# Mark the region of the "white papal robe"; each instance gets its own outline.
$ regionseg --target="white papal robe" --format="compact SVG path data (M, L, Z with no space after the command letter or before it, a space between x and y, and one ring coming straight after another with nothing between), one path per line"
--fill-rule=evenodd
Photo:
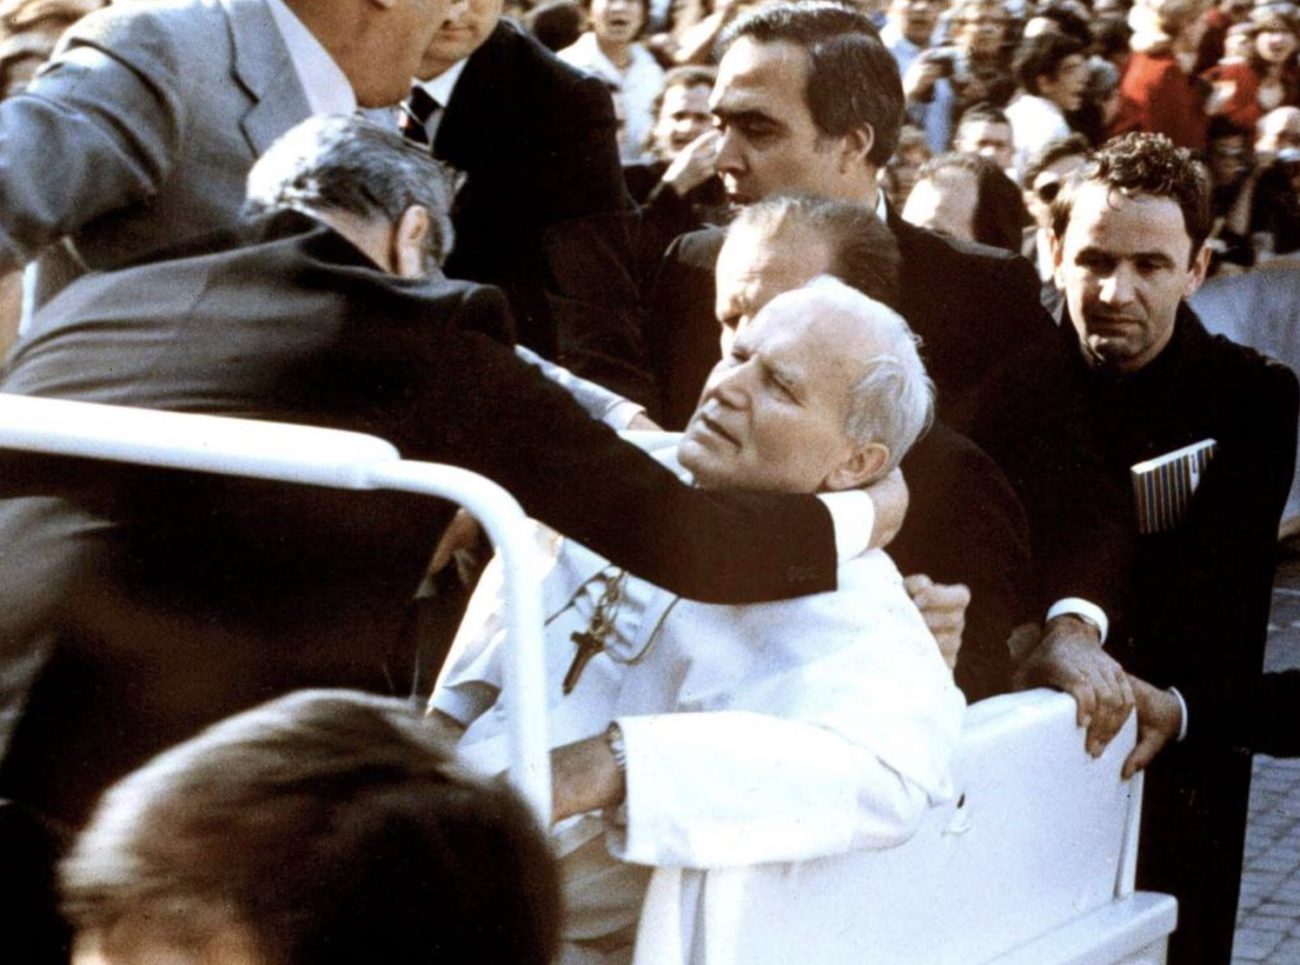
M560 686L577 650L569 634L588 628L597 601L620 571L579 544L547 534L554 561L544 585L551 747L603 733L612 720L620 723L627 751L626 801L620 808L570 819L555 830L566 886L566 939L591 941L614 934L630 937L651 865L709 867L804 859L859 848L884 848L906 841L929 806L949 799L949 764L958 741L965 702L893 563L883 551L842 547L837 591L783 601L739 606L710 605L684 600L633 576L625 577L612 638L584 669L573 692L565 696ZM496 582L489 573L476 592L431 704L467 726L461 750L474 766L492 774L505 769L507 756ZM628 434L688 479L675 460L678 433Z

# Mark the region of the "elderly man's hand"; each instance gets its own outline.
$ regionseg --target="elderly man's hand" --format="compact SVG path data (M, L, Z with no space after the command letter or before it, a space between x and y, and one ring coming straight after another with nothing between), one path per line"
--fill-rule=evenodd
M1125 760L1122 771L1123 778L1127 779L1146 767L1167 744L1177 738L1182 726L1182 709L1178 699L1171 691L1158 689L1140 678L1128 675L1134 693L1138 715L1138 740L1134 749Z
M888 545L901 529L909 502L909 492L901 471L896 468L882 479L868 486L864 491L871 497L875 513L875 519L870 542L870 548L879 549Z
M476 519L466 509L458 509L440 538L428 568L428 573L437 573L453 562L460 566L459 558L467 554L472 555L478 543L480 535L480 527Z
M1118 662L1103 651L1098 633L1095 627L1073 616L1064 615L1049 621L1042 640L1017 671L1014 684L1019 689L1041 686L1055 687L1071 694L1076 699L1079 725L1087 728L1086 745L1090 755L1099 756L1124 723L1136 702L1128 676Z
M552 821L557 822L573 815L613 806L622 801L626 791L623 773L619 768L604 734L552 749L551 755L553 790Z
M905 578L904 586L938 644L941 655L950 669L954 669L957 661L965 625L965 615L971 599L970 589L962 584L935 584L926 574L915 574Z

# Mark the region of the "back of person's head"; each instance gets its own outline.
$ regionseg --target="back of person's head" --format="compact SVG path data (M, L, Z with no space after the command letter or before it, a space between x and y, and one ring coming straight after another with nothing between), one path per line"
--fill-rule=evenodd
M1110 191L1125 197L1147 196L1172 199L1180 209L1191 244L1191 258L1195 258L1208 235L1211 225L1210 190L1208 180L1198 169L1189 151L1176 147L1166 135L1141 132L1134 132L1113 139L1094 152L1087 162L1066 181L1052 206L1052 230L1057 238L1064 238L1070 219L1074 197L1081 186L1088 183L1102 184Z
M1055 0L1038 10L1035 16L1047 21L1046 28L1076 38L1087 47L1091 40L1090 23L1091 13L1088 7L1077 0Z
M1064 158L1078 156L1087 156L1091 151L1091 145L1083 134L1073 133L1051 141L1028 159L1022 175L1021 184L1026 189L1031 189L1039 176L1046 170Z
M427 259L441 266L451 250L455 238L449 211L459 182L455 171L397 132L355 115L316 115L291 128L266 151L249 172L244 215L252 219L294 209L307 213L340 213L364 220L392 223L414 205L426 209L430 219L426 241Z
M963 177L972 179L974 186L974 205L970 215L970 240L1019 253L1023 239L1023 231L1029 219L1020 190L997 165L978 155L950 152L931 159L921 169L918 183L927 182L940 192L949 184Z
M896 240L870 207L858 203L805 196L780 196L747 205L728 228L729 237L748 231L781 241L814 239L825 246L830 258L825 271L865 295L888 306L898 305L900 255Z
M528 11L524 18L524 25L532 35L548 49L554 52L564 49L576 42L583 30L585 14L582 6L572 0L547 0Z
M346 691L308 691L289 695L220 723L157 757L110 788L60 869L65 908L84 945L125 955L144 948L172 949L200 957L235 935L250 965L403 965L481 962L545 965L558 944L558 879L545 837L528 808L506 786L470 775L428 724L407 703Z
M1013 71L1018 84L1031 94L1039 94L1039 80L1044 77L1053 78L1066 58L1085 52L1086 44L1074 36L1055 31L1046 31L1023 39L1017 48L1013 61Z
M1130 51L1130 40L1133 32L1125 17L1116 14L1097 17L1090 24L1093 51L1099 56L1113 63L1119 63L1126 59Z
M723 32L718 45L719 60L731 45L743 38L759 44L787 44L803 49L809 58L805 99L816 127L824 137L840 137L866 124L874 135L868 159L879 168L893 155L904 116L904 101L898 64L884 45L872 21L858 8L824 0L800 0L761 7L731 23Z
M1005 111L999 107L988 102L980 101L962 112L958 124L959 128L968 124L984 123L991 124L1009 125L1010 123Z
M1019 253L1023 240L1023 231L1029 219L1020 190L1001 168L984 157L948 154L934 159L922 171L922 177L926 177L927 169L940 170L949 165L963 167L973 172L976 180L977 200L972 223L974 241Z

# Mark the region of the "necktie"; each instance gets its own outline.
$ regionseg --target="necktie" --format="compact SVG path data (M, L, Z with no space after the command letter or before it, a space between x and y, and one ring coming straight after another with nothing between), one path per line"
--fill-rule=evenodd
M429 123L441 109L442 105L421 86L417 85L412 88L409 98L403 106L401 124L403 135L408 139L426 147L431 145L428 129Z

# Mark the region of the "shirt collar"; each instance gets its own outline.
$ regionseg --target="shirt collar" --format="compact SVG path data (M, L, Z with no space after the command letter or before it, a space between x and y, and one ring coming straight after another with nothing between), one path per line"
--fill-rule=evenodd
M414 85L422 87L429 94L444 108L449 104L457 83L465 68L469 58L462 59L434 78L422 81L418 80L414 81Z
M357 102L350 81L323 45L282 0L266 0L267 6L288 50L290 59L313 114L353 114L357 108Z

